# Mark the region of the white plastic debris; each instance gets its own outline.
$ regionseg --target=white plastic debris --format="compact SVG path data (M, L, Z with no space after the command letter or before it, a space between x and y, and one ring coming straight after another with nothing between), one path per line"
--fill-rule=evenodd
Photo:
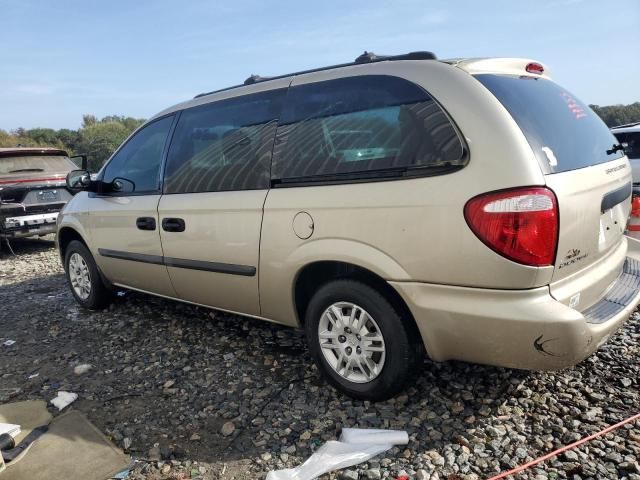
M92 364L81 364L74 367L74 374L79 375L83 374L87 372L92 368Z
M325 473L359 464L391 448L395 445L406 445L409 439L406 431L375 429L358 429L344 428L339 441L328 441L323 445L308 459L301 465L295 468L269 472L265 480L312 480Z
M78 397L77 393L62 391L58 391L58 396L51 400L51 403L55 406L60 410L64 409L67 406L75 401Z
M14 340L8 339L10 340L6 340L3 344L5 346L11 346L15 344L17 342Z

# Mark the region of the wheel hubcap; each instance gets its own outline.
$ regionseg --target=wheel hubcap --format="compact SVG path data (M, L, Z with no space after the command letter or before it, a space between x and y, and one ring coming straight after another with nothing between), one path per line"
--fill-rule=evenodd
M322 315L318 327L318 334L322 352L329 365L342 377L354 383L366 383L371 381L379 375L384 365L386 355L385 344L380 328L373 318L362 308L355 304L348 302L337 302L327 308Z
M87 263L81 255L77 253L73 253L69 259L68 270L69 278L73 289L77 296L83 300L86 300L89 296L91 292L91 279L89 269Z

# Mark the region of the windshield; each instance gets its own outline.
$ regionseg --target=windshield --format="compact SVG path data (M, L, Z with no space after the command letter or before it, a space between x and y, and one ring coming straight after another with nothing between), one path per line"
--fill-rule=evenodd
M0 175L7 175L27 173L46 172L68 172L76 168L75 164L66 156L40 155L27 155L29 156L0 157Z
M622 157L625 153L621 151L611 152L612 146L618 142L601 119L587 106L570 93L548 79L523 76L480 74L475 76L505 107L520 127L532 148L544 173L555 173L577 169L614 160Z

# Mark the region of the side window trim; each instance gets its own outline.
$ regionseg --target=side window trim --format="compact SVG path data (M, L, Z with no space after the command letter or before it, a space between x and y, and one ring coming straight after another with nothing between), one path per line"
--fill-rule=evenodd
M177 123L177 118L180 112L172 112L164 115L142 125L129 135L129 137L116 149L109 159L103 166L100 171L97 179L102 181L106 172L108 167L122 149L141 131L151 125L166 118L173 117L171 126L164 144L159 170L158 184L159 189L136 192L91 193L90 197L98 196L109 197L116 196L120 197L127 196L136 196L162 194L162 176L169 146L169 141Z
M160 178L159 186L161 187L159 191L161 195L164 195L165 179L165 171L168 158L168 154L172 143L174 138L175 131L177 127L179 120L182 115L183 110L178 110L180 111L174 112L174 119L169 131L165 145L163 151L162 159L159 172Z

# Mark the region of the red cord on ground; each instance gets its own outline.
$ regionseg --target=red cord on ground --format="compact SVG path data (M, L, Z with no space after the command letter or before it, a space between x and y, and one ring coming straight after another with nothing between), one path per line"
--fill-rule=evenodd
M508 471L499 474L488 479L489 480L497 480L518 473L559 454L565 451L569 450L618 428L627 423L633 422L640 419L640 413L639 413L607 428L589 436L583 438L575 442L560 448L536 459Z

